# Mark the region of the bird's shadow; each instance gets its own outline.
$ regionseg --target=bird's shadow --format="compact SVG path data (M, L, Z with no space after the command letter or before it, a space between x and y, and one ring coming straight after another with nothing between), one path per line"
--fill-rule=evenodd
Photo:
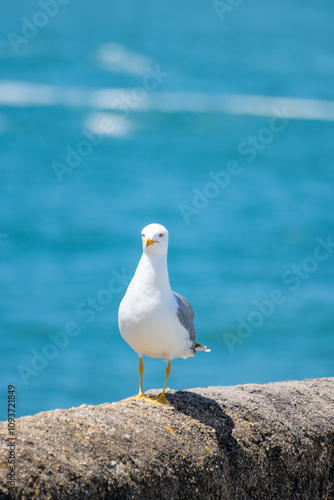
M238 453L240 450L240 446L232 433L234 427L234 423L231 417L226 414L215 400L211 398L205 397L197 393L185 390L167 394L168 399L175 411L182 413L198 421L208 427L215 432L217 441L219 448L224 450L229 453Z

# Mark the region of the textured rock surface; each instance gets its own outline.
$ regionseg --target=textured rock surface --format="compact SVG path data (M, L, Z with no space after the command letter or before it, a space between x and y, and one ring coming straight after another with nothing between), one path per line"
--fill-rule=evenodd
M214 387L166 393L172 407L158 407L142 401L127 400L115 403L51 411L17 419L17 485L15 498L24 499L190 499L295 499L310 500L334 498L334 378L231 387ZM8 451L6 446L7 426L5 422L0 424L0 499L9 498L6 481Z

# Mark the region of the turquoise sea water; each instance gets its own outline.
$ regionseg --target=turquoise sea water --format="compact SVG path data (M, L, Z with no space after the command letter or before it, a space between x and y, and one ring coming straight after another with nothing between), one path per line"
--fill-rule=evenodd
M44 410L113 401L136 393L138 386L138 357L120 337L117 325L117 308L141 255L140 229L152 221L164 224L170 231L169 270L172 288L188 298L194 307L198 341L211 347L211 354L199 353L193 359L173 361L169 385L172 389L333 376L334 338L333 288L334 268L334 167L334 61L333 2L268 1L230 3L186 1L152 2L128 2L75 0L54 2L6 2L0 21L0 132L1 154L0 183L0 279L1 309L0 366L1 394L5 397L8 383L16 385L18 417ZM163 385L165 365L162 360L145 359L144 388L157 388ZM1 420L7 418L2 404Z

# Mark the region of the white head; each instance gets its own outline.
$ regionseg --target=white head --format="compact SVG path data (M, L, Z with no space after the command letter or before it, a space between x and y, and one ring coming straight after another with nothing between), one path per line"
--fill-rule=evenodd
M142 236L143 250L145 254L150 255L166 255L168 248L168 233L167 229L163 226L156 223L152 223L142 229Z

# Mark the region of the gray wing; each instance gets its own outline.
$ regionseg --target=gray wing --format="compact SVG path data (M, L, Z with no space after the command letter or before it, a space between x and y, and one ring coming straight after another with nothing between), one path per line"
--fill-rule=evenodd
M178 306L178 310L177 314L180 322L188 331L190 340L193 342L192 349L196 350L195 349L196 344L195 339L196 337L195 332L195 328L193 320L194 316L194 312L190 304L184 297L177 293L173 292L174 296L176 299Z

